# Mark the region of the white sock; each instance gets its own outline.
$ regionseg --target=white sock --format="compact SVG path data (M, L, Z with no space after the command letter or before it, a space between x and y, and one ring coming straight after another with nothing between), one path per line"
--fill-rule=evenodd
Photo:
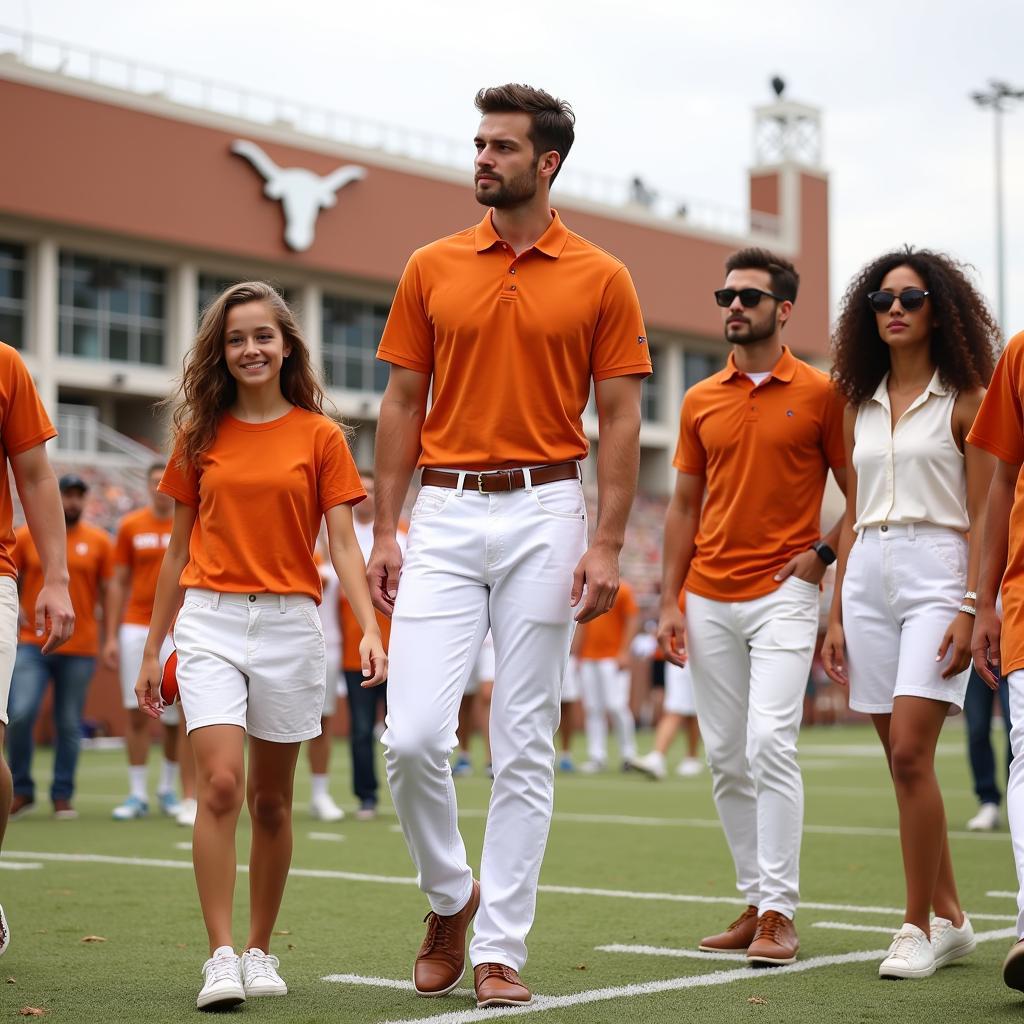
M148 774L146 765L138 766L130 765L128 769L130 788L130 794L143 802L147 802L147 776Z
M314 774L311 777L312 800L328 796L328 786L329 776L325 774L320 775Z
M158 787L158 793L173 793L175 790L175 784L179 768L178 763L164 759L161 766L160 781Z

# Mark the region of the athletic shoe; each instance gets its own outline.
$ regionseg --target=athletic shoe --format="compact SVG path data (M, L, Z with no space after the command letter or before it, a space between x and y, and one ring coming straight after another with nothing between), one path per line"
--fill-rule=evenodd
M197 998L196 1004L198 1009L211 1010L226 1009L245 1002L246 996L241 974L240 959L229 946L223 946L218 948L203 966L204 984Z
M179 810L175 818L177 824L184 827L194 827L197 814L197 801L193 798L184 798L180 801Z
M589 759L580 765L579 770L582 774L586 774L591 775L600 773L605 771L606 766L604 762L593 759Z
M310 813L313 818L320 821L331 823L341 821L345 815L343 810L337 806L329 794L324 794L312 798L310 805Z
M703 770L704 766L702 762L699 758L688 758L683 759L676 768L676 774L681 777L693 777L701 774Z
M149 806L147 802L134 795L130 795L122 804L114 808L112 815L113 820L123 821L138 819L148 816L149 811Z
M1004 983L1011 988L1024 992L1024 938L1014 944L1009 951L1004 961L1002 971Z
M243 952L241 959L241 977L246 997L271 996L282 996L288 993L287 985L278 973L279 959L275 956L267 954L254 947Z
M369 799L363 799L355 814L356 819L364 821L373 819L377 817L377 804L375 800Z
M647 754L627 759L627 764L631 769L646 775L653 780L658 781L664 780L667 774L664 756L656 750L652 750Z
M783 913L771 910L767 910L758 917L756 930L746 954L751 967L771 967L782 966L794 963L799 949L799 942L793 921Z
M452 775L456 777L462 777L472 774L472 765L470 759L466 754L460 753L457 758L452 768Z
M177 817L181 807L181 802L173 791L165 791L157 793L157 798L162 814L168 817Z
M10 932L9 925L3 911L2 905L0 908L0 956L2 956L7 949L10 942Z
M992 803L983 803L977 812L966 824L966 828L970 831L995 831L999 826L1000 822L999 805Z
M57 799L53 801L54 815L55 819L60 820L73 820L78 818L78 813L73 807L69 799Z
M20 794L14 794L9 813L9 820L13 821L30 813L35 810L36 806L34 799Z
M904 923L899 931L895 933L886 958L882 962L879 968L879 977L883 979L923 979L934 974L936 967L934 953L928 936L918 927L909 923Z
M977 941L969 918L965 913L963 923L959 928L955 928L950 920L939 917L933 917L930 928L930 938L934 959L934 965L936 969L940 968L955 960L968 955L976 949Z
M568 754L563 754L560 758L558 764L558 770L563 773L573 773L576 769L572 756Z
M708 952L746 954L756 932L758 917L758 908L749 904L742 915L733 922L722 932L702 939L698 947L699 951Z

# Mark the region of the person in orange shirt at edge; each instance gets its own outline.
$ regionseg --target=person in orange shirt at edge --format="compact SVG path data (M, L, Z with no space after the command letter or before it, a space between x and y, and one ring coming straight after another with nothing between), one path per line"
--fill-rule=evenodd
M375 542L368 571L375 603L393 616L385 758L393 800L431 912L413 974L419 995L440 996L457 987L465 967L465 939L470 920L477 915L470 953L478 1006L520 1004L533 998L521 979L553 801L554 749L562 683L574 621L586 621L610 610L618 587L618 560L638 475L641 380L651 369L645 329L631 278L621 262L569 230L549 204L549 189L572 143L574 118L568 104L529 86L510 85L480 90L475 100L482 117L476 136L475 187L477 202L490 208L479 223L415 251L403 274L377 354L392 366L377 429ZM494 777L478 884L455 823L456 795L448 760L455 745L458 707L488 628L493 632L495 671L490 732ZM588 453L581 417L594 384L599 422L598 519L589 548L579 461ZM393 535L416 462L423 470L404 561Z
M55 733L54 768L50 794L55 817L60 821L78 817L72 803L81 739L83 709L100 649L100 625L97 619L97 606L102 603L104 641L109 643L116 629L109 584L113 573L113 544L106 531L82 521L88 488L83 478L71 473L60 478L59 487L66 528L66 555L70 581L69 589L76 622L74 634L57 653L43 654L44 640L35 627L35 607L46 576L30 530L25 526L16 531L14 560L20 576L21 627L12 681L9 712L8 745L14 792L11 820L33 811L35 804L35 784L31 773L35 725L49 681L54 682L54 717Z
M579 766L582 773L593 774L603 771L607 764L608 716L612 718L618 734L619 752L623 768L636 756L635 725L629 704L630 688L630 646L639 626L638 606L631 586L622 580L615 602L610 612L583 627L573 645L578 657L588 755L588 760Z
M115 568L112 583L112 615L119 624L117 639L104 649L104 660L110 668L118 670L124 706L129 714L126 748L129 762L129 797L112 811L114 820L133 820L149 814L147 779L151 719L139 709L134 690L149 625L159 570L170 536L173 517L173 500L157 491L166 462L151 465L147 473L148 504L124 516L118 528L115 546ZM187 826L194 825L196 809L194 794L194 764L189 743L180 735L178 706L166 708L161 720L163 728L163 758L156 795L161 811ZM161 651L161 661L166 661L174 647L168 635ZM174 791L179 771L179 749L183 799L180 803Z
M982 531L981 563L972 644L974 667L991 688L1009 687L1012 758L1006 796L1007 814L1018 882L1016 940L1003 963L1003 980L1008 987L1024 992L1024 476L1020 475L1024 460L1024 331L1010 339L999 359L988 389L967 440L998 459L989 491ZM996 604L1001 592L1001 615Z
M797 359L782 342L782 332L793 311L799 280L792 263L766 250L753 248L733 253L726 262L725 287L715 292L731 351L726 368L691 387L684 396L676 456L677 482L666 513L659 640L669 662L691 666L697 715L712 777L714 799L735 864L737 887L749 906L724 932L701 940L701 951L745 953L752 967L793 963L800 946L793 921L799 898L799 859L803 817L803 786L796 752L804 693L818 633L819 584L835 553L840 522L822 540L819 533L822 496L829 469L844 492L846 478L842 423L844 403L826 374ZM685 586L685 615L680 607L680 593Z
M18 570L14 558L13 506L7 465L9 461L32 539L38 549L43 581L28 617L41 643L40 655L47 657L73 634L74 614L68 588L65 529L56 479L46 455L45 442L56 435L26 366L14 348L0 342L0 490L0 847L3 841L12 802L12 776L3 755L8 721L8 698L16 655L20 613L17 582ZM8 920L0 904L0 956L8 949L11 937Z

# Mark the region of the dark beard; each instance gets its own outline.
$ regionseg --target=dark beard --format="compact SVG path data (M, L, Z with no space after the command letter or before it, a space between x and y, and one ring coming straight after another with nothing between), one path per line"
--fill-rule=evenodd
M498 188L482 194L478 189L476 193L476 199L480 204L498 209L505 209L519 206L533 199L537 191L537 182L535 173L528 170L519 176L501 184Z
M750 345L768 339L775 333L777 322L777 306L773 311L770 321L762 326L750 324L746 335L730 337L727 324L724 330L725 339L729 344Z
M76 526L80 520L82 513L78 511L72 512L65 511L64 515L66 526L68 528Z

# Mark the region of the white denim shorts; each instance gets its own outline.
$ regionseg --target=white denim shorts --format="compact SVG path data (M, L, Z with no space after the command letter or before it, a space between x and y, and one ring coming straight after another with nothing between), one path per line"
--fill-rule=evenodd
M665 694L663 708L664 712L687 716L696 716L696 711L692 676L689 664L682 668L670 662L665 662Z
M307 596L221 593L199 589L188 589L172 634L178 654L177 678L188 732L210 725L238 725L254 738L281 743L299 742L320 735L326 684L325 642L315 602Z
M19 599L16 581L12 577L2 576L0 580L0 723L6 725L8 721L8 702L18 640L19 614Z
M895 696L916 696L950 703L949 714L962 711L970 669L946 680L940 675L949 663L949 654L940 664L935 659L944 634L956 616L965 591L967 560L967 539L956 530L924 524L872 526L861 531L851 549L842 589L842 605L850 684L850 708L865 713L891 713Z
M123 706L130 710L138 710L138 701L135 691L149 629L146 625L123 623L119 628L118 638L119 646L119 669ZM164 707L161 717L162 724L170 726L178 725L180 719L179 708L177 704ZM167 636L161 646L160 655L161 667L166 662L174 648L171 638Z
M342 649L340 644L336 645L332 644L326 648L325 679L325 694L321 717L326 718L332 717L337 711L339 694L338 689L340 680L341 685L345 685L341 674L341 661Z

